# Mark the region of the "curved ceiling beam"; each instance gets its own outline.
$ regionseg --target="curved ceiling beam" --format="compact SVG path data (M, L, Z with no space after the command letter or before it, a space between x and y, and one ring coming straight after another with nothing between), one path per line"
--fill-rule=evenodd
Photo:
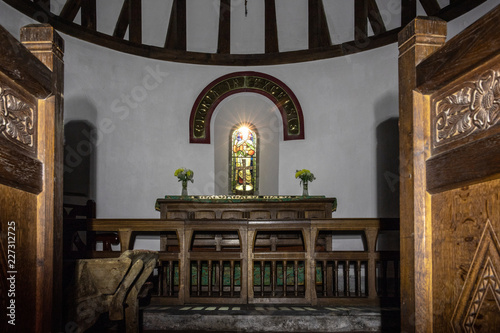
M185 63L212 65L237 66L249 66L272 65L310 61L343 56L384 46L397 41L397 35L401 27L386 31L385 28L379 29L376 35L366 37L365 28L368 21L372 27L382 27L381 19L374 0L356 0L358 11L357 18L359 23L355 28L358 32L356 39L345 43L324 46L324 43L315 43L316 47L303 50L280 52L273 52L258 54L233 54L224 52L216 53L206 53L186 51L179 47L164 48L141 44L139 35L131 41L117 37L104 34L95 30L93 20L85 26L74 23L50 12L42 0L33 2L29 0L2 0L6 3L28 16L43 23L49 23L57 30L77 38L99 45L122 52L154 59ZM478 6L487 0L455 0L432 15L449 21ZM416 0L402 0L402 21L404 25L414 17ZM419 0L425 7L427 11L437 10L436 0ZM324 13L322 6L318 5L313 9ZM138 0L127 0L133 3L138 3ZM322 20L320 25L324 27L326 23ZM327 32L322 27L320 31ZM90 14L86 16L93 18Z

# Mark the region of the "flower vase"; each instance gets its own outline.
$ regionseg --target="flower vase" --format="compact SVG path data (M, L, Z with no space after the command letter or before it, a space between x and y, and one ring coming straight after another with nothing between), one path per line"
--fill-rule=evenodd
M308 189L308 183L307 181L303 181L302 186L303 184L303 192L302 196L309 196Z
M183 180L182 183L182 189L181 196L186 197L184 196L188 196L187 185L187 180Z

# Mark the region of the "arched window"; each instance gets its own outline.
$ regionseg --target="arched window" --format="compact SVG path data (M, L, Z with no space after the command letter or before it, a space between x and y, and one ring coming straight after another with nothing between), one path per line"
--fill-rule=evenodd
M249 124L239 124L231 130L230 147L230 193L241 195L258 195L258 135L254 126Z

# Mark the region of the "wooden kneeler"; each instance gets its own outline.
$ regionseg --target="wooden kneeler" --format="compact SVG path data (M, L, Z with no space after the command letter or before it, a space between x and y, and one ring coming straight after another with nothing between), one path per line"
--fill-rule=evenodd
M158 256L156 252L141 250L126 250L119 258L86 259L76 260L75 278L70 300L70 317L78 326L78 331L83 332L95 324L100 314L108 312L110 320L125 320L126 332L137 332L139 328L138 311L138 295L143 285L154 269Z

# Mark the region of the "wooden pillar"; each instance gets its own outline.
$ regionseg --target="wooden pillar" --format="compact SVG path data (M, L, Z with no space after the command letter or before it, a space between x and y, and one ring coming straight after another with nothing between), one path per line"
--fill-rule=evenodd
M432 332L432 323L424 319L432 317L430 274L432 270L430 238L431 228L427 223L425 207L431 207L427 203L430 199L430 195L426 191L425 164L427 148L424 143L429 131L425 118L414 106L418 97L414 90L416 86L416 67L421 61L441 47L444 43L446 38L446 23L440 19L419 17L414 20L399 33L399 94L400 116L399 120L400 164L400 220L401 284L401 331L410 332Z
M63 78L64 70L63 56L64 52L64 41L52 27L46 24L25 26L21 30L21 42L43 63L52 71L52 85L54 94L46 99L38 101L38 158L43 164L43 194L39 195L37 201L37 211L39 224L36 229L37 235L37 294L34 298L38 315L36 319L35 332L59 330L61 321L62 283L62 215L63 140L63 94L64 82Z

